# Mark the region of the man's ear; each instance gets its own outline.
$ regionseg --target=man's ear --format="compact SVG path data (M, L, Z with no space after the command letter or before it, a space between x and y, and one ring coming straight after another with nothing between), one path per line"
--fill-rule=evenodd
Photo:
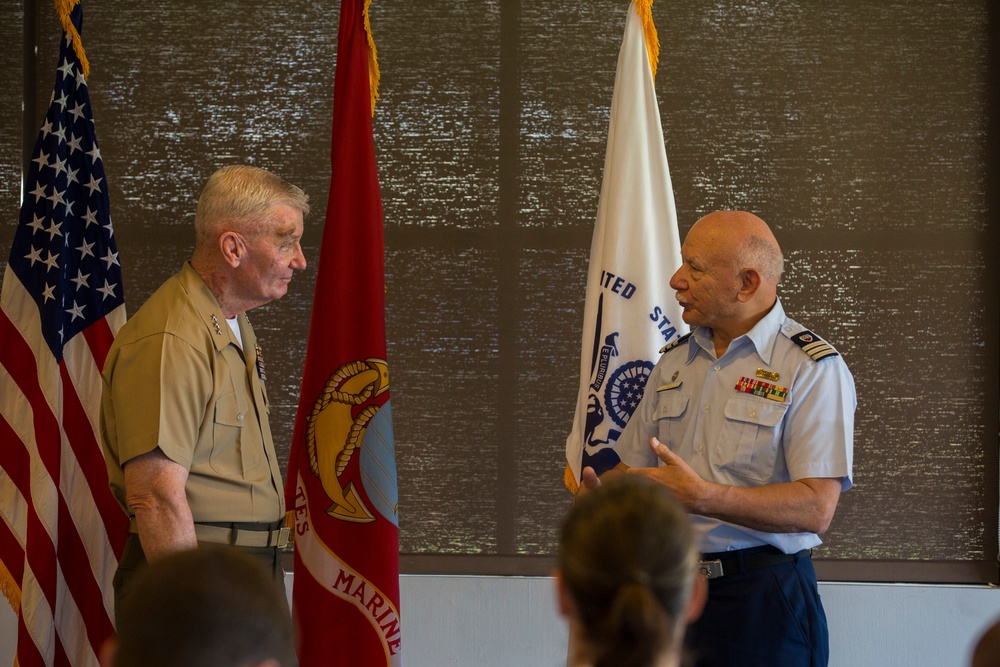
M114 663L114 659L118 644L117 637L113 635L105 640L99 650L98 659L100 667L112 667Z
M739 300L744 303L748 302L754 297L761 285L761 277L758 271L752 268L745 268L740 271L740 289L738 295Z
M223 258L230 266L234 268L238 267L242 258L246 251L246 247L243 238L238 233L231 231L227 231L220 236L219 243L220 251Z
M561 615L567 618L570 618L573 608L573 603L563 578L562 572L557 568L552 572L555 582L558 609Z
M687 607L685 619L688 624L692 623L699 618L707 601L708 587L708 580L699 574L695 578L692 594Z

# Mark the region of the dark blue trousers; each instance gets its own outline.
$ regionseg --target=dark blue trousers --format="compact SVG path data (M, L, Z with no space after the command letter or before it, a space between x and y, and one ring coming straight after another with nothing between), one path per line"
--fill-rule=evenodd
M815 572L810 558L800 558L793 561L733 574L710 580L708 601L701 617L688 629L686 645L696 667L827 667L829 660L829 637L826 617L820 600Z

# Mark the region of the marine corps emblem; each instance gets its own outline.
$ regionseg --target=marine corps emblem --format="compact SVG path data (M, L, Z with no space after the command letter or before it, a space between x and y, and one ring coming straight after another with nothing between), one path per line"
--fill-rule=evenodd
M330 377L307 418L306 445L310 470L320 479L323 488L332 503L325 512L332 517L350 522L365 523L376 520L374 515L351 481L341 484L341 477L364 442L367 450L360 454L361 480L369 499L376 504L375 509L395 524L397 490L395 484L394 446L391 429L391 417L379 413L390 410L385 394L389 389L388 368L385 360L372 358L344 364ZM367 431L373 431L376 437L366 439ZM367 487L374 484L373 494ZM383 476L379 471L392 473Z

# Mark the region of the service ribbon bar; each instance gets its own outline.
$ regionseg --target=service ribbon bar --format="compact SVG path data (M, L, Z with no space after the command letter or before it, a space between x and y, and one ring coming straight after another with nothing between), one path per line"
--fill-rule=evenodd
M763 397L772 400L780 402L785 402L788 392L787 388L777 386L773 384L757 379L745 377L741 377L735 388L739 391Z

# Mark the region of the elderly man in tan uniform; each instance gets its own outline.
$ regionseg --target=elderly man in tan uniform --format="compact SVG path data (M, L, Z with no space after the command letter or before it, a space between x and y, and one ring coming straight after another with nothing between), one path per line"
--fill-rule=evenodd
M287 542L283 488L268 421L268 403L262 354L245 311L284 296L294 271L306 268L300 242L309 198L298 188L264 170L245 166L223 167L210 178L201 195L195 218L196 246L191 260L165 282L121 329L108 354L103 373L101 429L112 491L130 517L131 532L115 578L116 603L127 595L129 578L148 560L202 544L224 544L248 552L264 561L283 590L279 548Z

